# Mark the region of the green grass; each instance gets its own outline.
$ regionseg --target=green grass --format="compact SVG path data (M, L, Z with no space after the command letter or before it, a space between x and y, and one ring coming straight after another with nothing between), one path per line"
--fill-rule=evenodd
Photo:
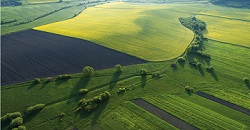
M245 107L245 108L250 110L250 93L245 93L241 92L238 90L233 90L227 89L229 90L222 90L213 89L205 91L207 93L214 96L230 102L240 106Z
M141 108L130 102L126 102L122 104L113 111L106 117L102 120L100 127L103 129L111 129L115 130L120 129L118 130L127 129L132 129L136 130L141 129L172 129L170 130L177 129L166 122L162 120L150 113L146 111Z
M191 124L199 128L200 129L205 129L209 127L211 129L230 129L234 130L239 129L244 129L247 127L246 126L236 121L222 115L218 113L212 111L204 107L198 105L194 103L188 101L175 95L161 95L163 96L159 96L150 98L146 98L146 100L164 110L174 115Z

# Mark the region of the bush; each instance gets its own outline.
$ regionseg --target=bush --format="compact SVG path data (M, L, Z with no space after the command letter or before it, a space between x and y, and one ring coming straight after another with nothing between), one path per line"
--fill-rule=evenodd
M199 67L200 68L202 64L199 62L197 63L197 67Z
M37 104L37 105L29 107L30 108L27 108L26 112L27 114L31 114L38 111L42 110L45 106L45 104Z
M116 64L115 66L116 70L116 73L121 73L122 71L122 66L120 64Z
M95 72L93 68L89 66L85 66L83 70L83 77L90 77L95 75Z
M174 62L169 65L173 68L176 68L177 66L178 65Z
M56 78L61 79L70 79L71 77L71 75L69 74L63 74L65 75L60 75Z
M186 92L191 93L193 93L193 88L189 86L186 86L185 88Z
M53 78L49 77L44 81L47 82L51 82L53 80L51 79Z
M19 112L15 112L11 113L8 113L2 117L1 118L2 123L3 122L8 121L10 121L18 117L21 117L23 115Z
M80 89L79 91L79 95L80 94L84 95L88 93L90 91L87 89Z
M126 88L122 87L120 87L117 92L118 93L124 93L126 90Z
M152 77L155 78L160 77L160 76L159 72L154 72L156 73L152 73Z
M206 67L207 71L213 72L214 70L213 66L209 66L207 69Z
M243 77L243 81L246 83L249 83L249 79L245 77L244 79Z
M177 60L179 62L185 62L185 58L183 57L178 57Z
M10 124L9 126L12 128L15 127L19 126L23 124L23 118L19 117L18 117L14 119L13 119Z
M140 74L143 75L147 75L147 70L145 69L141 69Z
M34 82L35 84L39 84L41 81L41 79L39 78L35 78Z
M22 126L18 126L18 128L14 128L11 130L26 130L26 127L21 125Z

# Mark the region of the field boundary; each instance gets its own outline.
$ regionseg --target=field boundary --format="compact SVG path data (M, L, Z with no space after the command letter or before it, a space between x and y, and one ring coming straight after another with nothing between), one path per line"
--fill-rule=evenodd
M213 101L228 107L235 110L250 116L250 110L247 109L240 106L234 104L230 102L223 100L212 95L207 94L204 92L199 91L194 94L196 94L200 96Z
M147 111L163 120L169 123L179 129L192 130L197 130L199 129L195 127L188 123L165 111L150 103L140 98L138 98L131 101L133 102L133 103Z

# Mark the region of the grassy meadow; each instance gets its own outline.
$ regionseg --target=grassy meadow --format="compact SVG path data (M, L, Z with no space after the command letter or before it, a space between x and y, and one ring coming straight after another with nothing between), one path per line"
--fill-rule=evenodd
M193 33L189 30L181 25L178 19L180 16L187 17L191 15L185 13L172 11L172 9L182 8L185 5L172 4L174 5L159 5L151 4L147 5L143 4L133 4L120 2L116 2L89 8L78 16L72 19L60 22L58 22L34 28L36 30L44 31L77 38L88 40L98 44L104 46L129 54L148 61L161 61L174 58L182 54L192 40L193 38ZM196 5L188 11L192 12L198 12L203 5Z

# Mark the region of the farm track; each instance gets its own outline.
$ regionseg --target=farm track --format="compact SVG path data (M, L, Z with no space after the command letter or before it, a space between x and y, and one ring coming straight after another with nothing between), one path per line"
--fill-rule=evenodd
M1 66L2 76L1 80L2 82L2 86L15 83L22 82L33 79L38 77L43 78L68 73L78 73L82 71L83 67L88 65L92 67L97 70L102 69L111 68L115 66L115 64L128 65L145 63L146 61L99 45L83 40L75 38L67 37L55 34L32 30L24 31L2 36L2 49L1 47L2 55L2 61Z
M250 116L250 110L247 109L234 104L229 102L213 96L200 91L196 92L196 94L200 96L208 99L223 105L235 110Z
M197 130L199 129L193 126L188 123L187 123L176 117L163 110L162 110L159 108L149 103L142 99L136 99L132 101L133 103L142 108L158 117L171 124L179 129L192 130Z

